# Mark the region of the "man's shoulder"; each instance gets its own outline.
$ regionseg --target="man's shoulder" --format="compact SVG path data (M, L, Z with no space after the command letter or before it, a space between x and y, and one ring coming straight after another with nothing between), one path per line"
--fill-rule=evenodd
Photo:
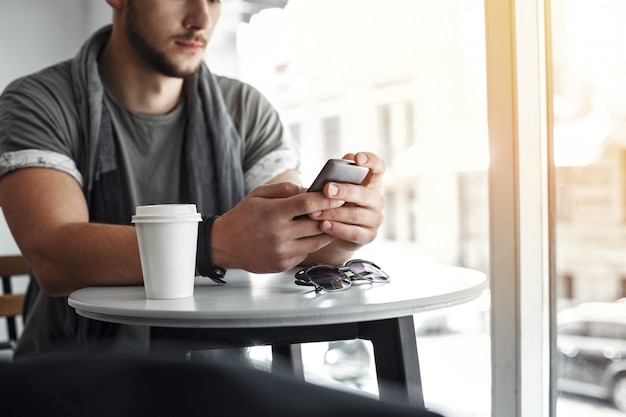
M20 77L11 82L6 90L32 87L37 86L43 87L47 86L53 88L63 87L71 85L71 61L68 60L49 66L31 74Z
M272 106L265 96L256 88L246 82L236 79L223 76L216 76L217 83L221 91L226 105L233 115L241 117L249 117L253 114L259 113L263 114L270 113L274 111Z
M214 74L216 80L217 80L218 84L222 90L229 90L233 88L238 88L244 85L245 83L240 80L232 78L227 76Z
M34 100L43 100L66 101L73 102L72 80L71 73L71 61L67 60L40 70L36 72L19 78L10 83L4 91L3 96L27 97Z
M249 84L240 80L221 75L216 75L215 77L222 94L225 98L234 96L245 97L254 97L262 95L257 89L253 87Z

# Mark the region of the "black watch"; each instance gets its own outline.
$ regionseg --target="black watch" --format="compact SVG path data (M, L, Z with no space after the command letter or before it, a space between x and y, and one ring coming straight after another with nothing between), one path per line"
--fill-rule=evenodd
M216 215L203 217L203 221L199 223L198 230L198 238L197 247L196 266L199 274L203 276L207 276L215 282L225 284L226 282L224 278L226 274L226 269L214 264L212 261L211 250L211 235L213 223L220 216Z

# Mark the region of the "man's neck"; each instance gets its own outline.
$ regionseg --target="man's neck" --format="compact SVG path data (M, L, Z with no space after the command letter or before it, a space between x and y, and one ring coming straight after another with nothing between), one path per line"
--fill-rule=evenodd
M181 96L183 79L168 77L158 73L146 65L144 61L131 50L129 44L125 42L113 32L110 39L105 46L98 60L100 75L104 83L112 92L121 103L131 111L142 114L165 114L174 109L179 102Z

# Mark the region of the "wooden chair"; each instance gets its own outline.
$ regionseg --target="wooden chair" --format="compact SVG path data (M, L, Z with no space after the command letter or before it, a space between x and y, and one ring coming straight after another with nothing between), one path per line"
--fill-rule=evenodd
M13 293L11 281L12 276L23 275L28 274L28 266L23 256L19 255L13 256L0 256L0 274L3 292L0 296L0 318L5 318L7 325L8 340L5 342L0 342L0 349L14 349L18 337L15 316L20 316L22 312L25 295L24 293Z

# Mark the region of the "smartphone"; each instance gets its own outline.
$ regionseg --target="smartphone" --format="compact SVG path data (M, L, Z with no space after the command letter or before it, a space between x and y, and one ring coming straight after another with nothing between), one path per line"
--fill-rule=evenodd
M334 182L343 183L361 184L364 180L369 172L369 168L356 165L353 161L340 159L329 159L323 167L307 191L312 192L321 192L325 184L330 181Z

